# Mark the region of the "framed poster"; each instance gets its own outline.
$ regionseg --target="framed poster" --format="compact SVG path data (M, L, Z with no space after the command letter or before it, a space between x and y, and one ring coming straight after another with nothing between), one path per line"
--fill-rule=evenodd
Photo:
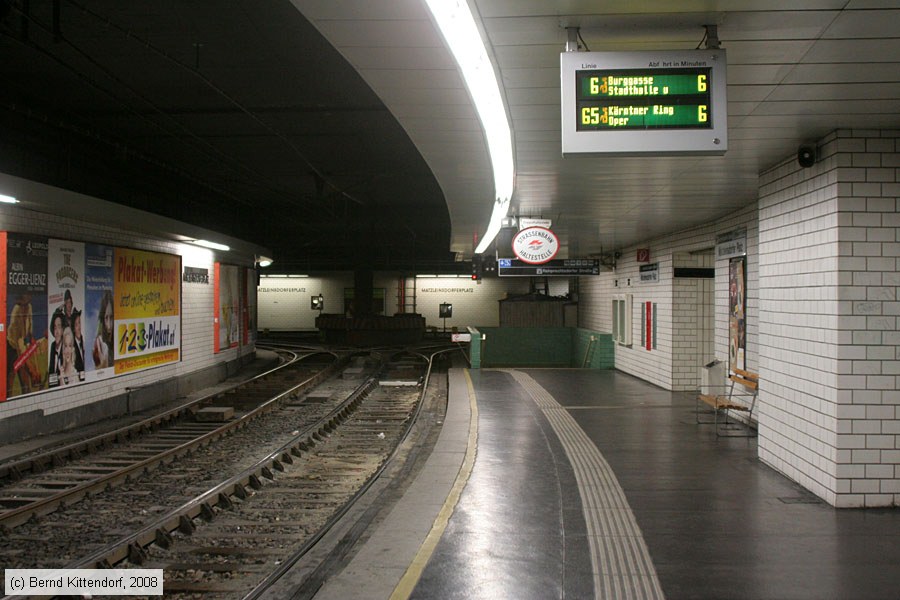
M115 308L114 291L114 265L115 249L111 246L92 244L85 244L86 265L85 270L85 303L83 323L84 337L86 344L84 363L87 382L114 376L115 349L114 312Z
M735 369L746 370L746 257L737 257L731 259L729 263L729 372L733 374Z
M240 303L241 292L240 287L241 280L240 267L233 265L222 264L217 262L214 266L214 309L215 313L214 320L215 327L214 334L214 349L215 353L231 348L237 347L240 341L239 336L241 322Z
M4 347L6 359L5 384L2 389L4 399L46 390L49 385L49 337L48 329L49 315L47 294L48 266L48 238L32 235L3 232L0 247L4 255L3 266L5 270L2 289L5 295L6 325L6 343Z
M115 333L113 358L115 374L127 373L179 361L181 340L181 256L116 247L114 251L114 286L113 291L114 307L113 314L109 318L113 320Z

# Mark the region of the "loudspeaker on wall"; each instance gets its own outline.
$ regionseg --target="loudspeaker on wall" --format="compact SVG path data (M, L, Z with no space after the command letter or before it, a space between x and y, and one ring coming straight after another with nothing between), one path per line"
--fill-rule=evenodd
M804 168L812 167L815 163L817 158L816 153L816 147L812 145L801 145L798 150L797 159L800 166Z

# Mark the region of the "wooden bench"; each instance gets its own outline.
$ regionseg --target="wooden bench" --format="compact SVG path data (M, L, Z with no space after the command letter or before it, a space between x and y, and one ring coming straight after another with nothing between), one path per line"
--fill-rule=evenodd
M727 387L727 393L722 395L716 394L698 394L696 406L696 418L698 424L715 424L716 436L743 437L755 436L757 432L750 427L758 391L758 374L740 369L733 369L733 373L728 377L729 383ZM746 422L747 428L738 425L736 420L729 421L729 411L737 411L747 413ZM713 420L701 420L701 402L709 405L713 410ZM725 421L720 425L719 417L720 413L724 413ZM743 429L744 433L737 433Z

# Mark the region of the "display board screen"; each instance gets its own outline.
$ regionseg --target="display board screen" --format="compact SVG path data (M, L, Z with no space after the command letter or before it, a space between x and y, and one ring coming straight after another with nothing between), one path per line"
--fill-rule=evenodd
M712 119L710 89L711 76L709 68L673 70L660 74L658 70L640 69L608 71L590 70L576 71L576 129L580 131L587 130L604 130L697 128L708 129L712 127Z

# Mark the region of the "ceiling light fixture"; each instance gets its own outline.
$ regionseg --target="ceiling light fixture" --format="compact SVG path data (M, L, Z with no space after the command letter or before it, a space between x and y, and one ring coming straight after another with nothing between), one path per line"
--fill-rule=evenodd
M0 194L0 202L10 204L15 204L19 202L15 197L7 195Z
M269 267L274 261L270 258L265 256L258 256L256 259L256 263L263 268Z
M512 136L506 112L493 66L466 0L425 0L432 14L458 64L481 121L493 168L495 189L495 198L490 223L474 253L483 253L499 232L501 220L506 216L512 195L515 169L513 157Z
M206 248L223 251L229 251L230 247L226 245L206 240L200 239L198 240L194 240L192 243Z

